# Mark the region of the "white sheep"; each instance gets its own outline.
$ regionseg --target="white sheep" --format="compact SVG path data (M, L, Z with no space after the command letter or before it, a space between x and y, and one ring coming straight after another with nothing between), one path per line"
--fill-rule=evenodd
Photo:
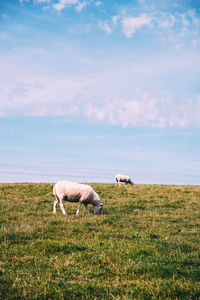
M124 182L125 184L129 184L134 185L134 184L130 177L126 175L121 174L117 174L115 177L116 184L117 183Z
M103 209L103 204L98 194L94 191L92 187L88 185L69 181L59 181L54 185L53 189L53 193L56 198L53 205L53 213L56 213L56 206L58 202L60 203L60 207L63 214L66 215L66 213L63 205L63 201L72 202L79 202L79 205L77 210L76 215L78 215L82 204L84 204L85 207L87 212L90 213L87 205L91 203L94 207L94 214L100 214L102 207Z

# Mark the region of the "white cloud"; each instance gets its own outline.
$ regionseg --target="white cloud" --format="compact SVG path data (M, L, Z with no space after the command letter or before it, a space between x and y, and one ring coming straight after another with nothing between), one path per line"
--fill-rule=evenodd
M195 103L195 101L185 100L182 104L178 105L174 99L165 98L167 99L161 99L161 100L154 97L147 92L142 93L138 94L138 98L128 99L122 99L118 98L114 99L104 99L98 106L98 102L88 104L85 109L85 113L89 119L106 122L106 123L114 125L120 125L124 127L129 126L133 127L138 126L144 126L156 128L173 127L186 127L191 125L195 123L195 126L200 126L200 122L197 117L200 110L200 104Z
M113 29L109 23L109 21L99 21L98 24L99 28L100 28L108 34L111 34L113 30Z
M20 3L26 2L30 2L30 0L19 0Z
M174 49L178 50L182 49L186 47L192 47L190 46L196 47L198 44L200 29L199 31L200 25L200 19L193 10L189 10L185 13L175 13L174 15L170 14L157 14L154 19L155 28L159 28L160 32L161 41L166 45L171 45Z
M189 43L190 37L195 40L199 37L200 19L195 9L188 9L181 13L179 10L173 12L164 12L160 10L159 6L153 5L151 7L151 13L146 13L145 7L149 7L149 4L146 6L147 2L146 0L137 0L141 4L145 4L140 7L141 13L137 15L132 8L135 6L127 8L125 4L120 14L116 15L114 13L106 20L98 20L97 23L99 28L107 34L112 34L118 25L118 30L121 26L122 33L128 38L131 38L135 32L141 30L145 26L151 26L151 33L155 34L154 37L159 36L162 41L170 42L176 44L181 44L181 40L177 43L177 40L186 39ZM103 5L103 1L87 0L18 0L23 3L32 1L40 4L49 3L51 4L41 7L45 9L52 7L59 13L64 9L71 6L78 12L81 12L86 6L93 5L99 7ZM92 23L94 29L96 24Z
M36 2L40 4L43 3L49 3L53 0L34 0L34 2Z
M84 2L78 3L79 4L75 7L76 11L81 12L83 8L87 6L88 3L86 1L82 1Z
M131 15L125 8L119 15L114 15L110 17L110 19L98 22L99 28L103 29L107 34L111 34L114 30L117 24L121 24L122 30L124 34L127 38L131 38L136 31L139 30L145 26L151 27L152 33L157 35L159 30L159 35L161 38L161 40L165 40L177 43L178 38L180 40L188 39L190 37L199 37L200 19L196 14L195 10L189 10L185 13L174 13L152 12L151 14L143 13L136 16Z
M174 26L175 22L175 18L174 16L170 14L171 15L164 14L166 15L162 15L159 17L157 17L157 23L159 27L164 28L170 28Z
M137 17L124 16L124 13L121 14L123 15L115 15L110 18L110 20L103 20L105 21L100 20L98 23L99 28L100 28L106 32L107 34L111 34L112 33L119 22L121 23L123 32L124 33L126 37L130 38L136 31L137 30L146 25L151 25L152 23L153 17L149 15L145 14L142 14Z
M93 92L98 85L102 86L103 82L105 87L106 78L91 79L83 77L46 78L46 82L38 83L38 81L33 83L24 83L18 84L13 88L5 90L4 94L0 95L1 116L13 114L13 111L19 115L38 116L62 116L82 119L83 118L88 119L94 122L102 122L114 125L119 125L124 127L129 126L133 127L138 126L143 126L156 128L173 127L182 127L195 126L200 127L200 122L199 118L200 110L200 94L193 99L182 99L179 104L175 99L168 97L159 98L148 91L135 90L132 97L122 96L117 96L109 92L109 96L97 95L98 89L94 95Z
M59 2L55 4L53 4L53 8L58 12L59 12L64 9L68 6L72 5L73 7L74 5L75 10L79 12L81 12L83 8L87 6L88 4L88 2L87 1L83 1L81 2L77 0L59 0ZM44 0L39 0L42 1Z
M190 24L190 23L186 14L184 13L185 14L180 14L181 22L184 27L188 27Z
M98 8L100 6L104 4L103 3L102 1L96 1L95 4Z
M188 15L191 19L193 26L196 26L199 30L200 24L200 18L199 17L194 10L189 10L188 13Z
M121 22L122 24L123 31L126 36L130 38L136 31L137 30L142 27L146 25L146 26L151 24L152 20L152 17L146 14L142 14L138 17L124 17Z
M21 3L33 1L34 3L43 4L48 4L52 3L52 5L44 6L43 5L43 9L46 9L52 7L58 12L62 11L64 9L68 6L74 6L74 7L76 11L81 12L83 8L90 4L90 1L71 0L59 0L55 1L51 0L19 0L20 4ZM95 4L96 6L100 6L102 3L101 1L97 1ZM3 15L2 16L3 18Z
M101 21L101 19L98 23L98 27L100 28L108 34L111 34L116 26L118 22L118 21L120 18L120 16L114 15L116 16L112 16L111 19L112 20L107 20Z
M88 34L92 31L93 27L91 24L84 24L81 26L78 24L75 25L71 27L68 27L67 30L70 34Z
M69 5L75 5L79 4L79 1L77 0L59 0L59 2L55 4L53 4L53 8L59 12Z
M76 0L59 0L59 2L64 3L67 5L73 5L78 3L80 1Z
M120 17L118 16L114 16L113 15L112 20L113 25L116 25Z
M59 12L65 8L66 6L66 4L64 3L56 3L58 4L53 4L53 8L58 12Z
M20 49L3 53L0 63L0 68L5 71L0 76L0 106L1 116L65 116L71 118L81 118L122 126L146 126L163 128L168 126L175 127L200 126L199 116L200 112L200 93L196 88L198 81L200 57L198 53L193 53L188 60L188 53L159 57L150 55L146 59L142 56L136 59L132 53L117 53L113 51L111 56L107 50L105 57L97 57L91 52L84 53L83 49L70 48L66 45L60 46L56 45L55 50L49 51L41 49ZM185 96L191 94L191 97Z

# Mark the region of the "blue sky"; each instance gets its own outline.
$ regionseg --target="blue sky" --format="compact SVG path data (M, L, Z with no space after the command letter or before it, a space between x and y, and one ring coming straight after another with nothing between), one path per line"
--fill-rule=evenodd
M53 182L64 179L88 182L113 182L115 173L121 172L130 175L135 183L196 184L200 183L200 26L200 1L178 0L171 1L157 0L101 1L87 0L0 0L0 182L42 181Z

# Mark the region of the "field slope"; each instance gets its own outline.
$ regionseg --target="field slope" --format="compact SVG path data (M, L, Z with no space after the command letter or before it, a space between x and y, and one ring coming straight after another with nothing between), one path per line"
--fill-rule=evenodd
M56 216L52 212L53 199L52 190L53 184L0 184L0 222L1 226L0 235L0 299L179 299L200 299L199 285L200 281L199 222L200 218L200 186L135 185L131 186L94 183L90 185L99 193L104 205L103 212L101 216L87 215L83 206L78 218L75 214L78 204L65 203L67 216L63 216L58 205Z

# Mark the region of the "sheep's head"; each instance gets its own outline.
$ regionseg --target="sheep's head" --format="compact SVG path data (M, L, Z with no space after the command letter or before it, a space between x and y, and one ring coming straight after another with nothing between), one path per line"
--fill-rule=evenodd
M98 215L99 214L100 214L103 207L103 203L101 202L100 204L95 206L94 210L94 214Z
M134 185L134 183L130 178L128 182L129 183L132 185Z

